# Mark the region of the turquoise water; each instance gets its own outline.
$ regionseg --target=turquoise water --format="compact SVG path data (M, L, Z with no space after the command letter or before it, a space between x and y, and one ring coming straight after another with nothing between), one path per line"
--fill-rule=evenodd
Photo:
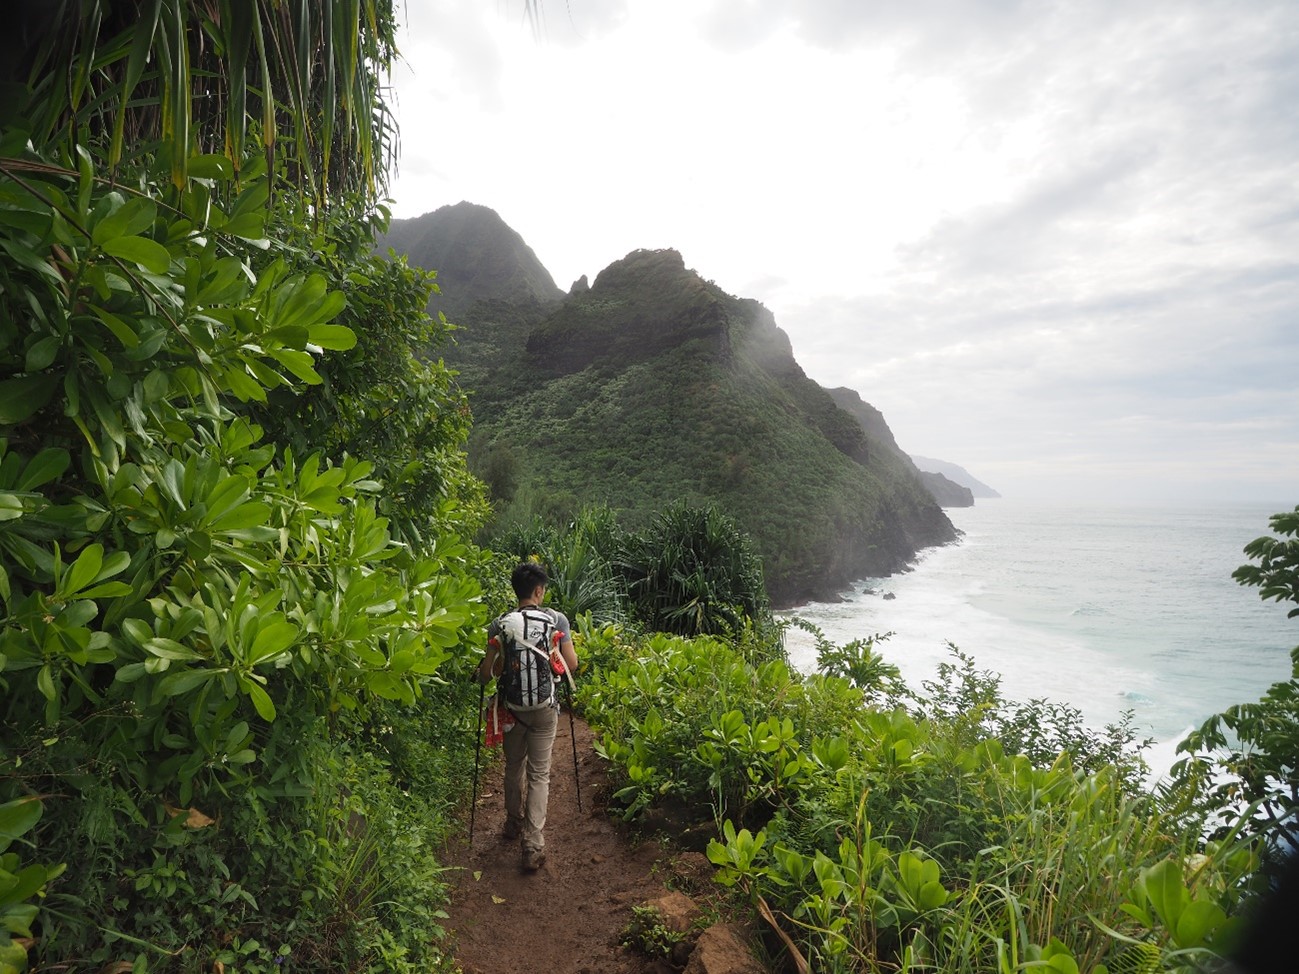
M863 580L838 603L812 603L793 610L837 642L892 631L880 649L916 689L948 655L948 640L973 657L978 667L1000 673L1004 695L1021 701L1042 696L1076 706L1094 727L1116 721L1129 709L1139 734L1158 741L1148 756L1155 769L1168 766L1175 743L1192 727L1232 704L1255 701L1271 684L1290 675L1289 650L1299 643L1299 619L1286 620L1291 603L1266 603L1231 579L1232 570L1247 562L1242 546L1268 531L1268 516L1287 507L1248 505L1182 508L1086 506L994 499L946 512L963 535L959 543L923 552L912 571L887 578ZM793 630L786 641L792 661L802 669L814 668L814 651L806 635Z

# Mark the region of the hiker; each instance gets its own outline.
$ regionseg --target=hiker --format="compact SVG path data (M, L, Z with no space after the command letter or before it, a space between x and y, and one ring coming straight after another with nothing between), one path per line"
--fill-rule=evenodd
M551 674L551 660L543 657L539 672L529 670L533 656L541 655L529 645L541 633L552 655L557 654L570 675L577 672L577 659L573 646L569 621L562 612L541 608L548 580L544 567L532 561L516 566L510 581L518 602L517 609L493 621L488 628L488 650L478 668L477 679L484 684L498 677L497 695L515 720L504 736L505 773L504 787L506 819L501 838L510 841L521 837L522 869L535 872L545 863L544 838L552 750L558 721L559 705L556 685L561 676ZM539 678L545 685L538 694L532 684Z

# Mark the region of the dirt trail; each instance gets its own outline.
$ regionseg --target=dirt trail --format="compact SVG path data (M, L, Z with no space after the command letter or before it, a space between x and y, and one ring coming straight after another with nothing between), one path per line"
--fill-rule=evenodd
M449 850L449 866L458 867L447 926L454 933L455 959L466 974L645 974L666 969L619 945L635 906L664 894L664 884L654 866L667 855L655 842L634 843L605 809L608 791L604 761L592 750L592 731L580 718L575 724L583 812L578 812L569 717L562 712L554 747L546 836L547 861L542 869L532 874L521 872L519 844L500 839L504 816L500 752L484 752L472 849L464 837Z

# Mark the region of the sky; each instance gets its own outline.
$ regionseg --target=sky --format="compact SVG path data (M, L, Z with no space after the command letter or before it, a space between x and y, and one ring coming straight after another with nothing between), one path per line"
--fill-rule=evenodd
M389 188L396 219L466 200L492 208L526 240L563 290L638 248L675 248L699 275L771 309L806 374L825 387L848 386L882 411L903 450L956 463L1006 496L1162 503L1239 500L1290 508L1299 503L1299 4L1289 0L911 0L541 0L530 19L521 0L407 0L392 93L400 132L400 166Z

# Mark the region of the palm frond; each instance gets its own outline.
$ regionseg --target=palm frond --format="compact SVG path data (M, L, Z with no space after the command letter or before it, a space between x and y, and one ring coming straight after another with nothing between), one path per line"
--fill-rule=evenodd
M381 83L396 56L394 19L390 1L359 0L61 0L32 15L33 45L24 61L0 68L0 80L25 81L41 111L33 120L32 140L41 146L63 138L104 142L109 168L117 167L132 148L151 144L170 160L173 182L184 183L188 159L197 154L221 153L238 169L254 118L262 146L290 164L289 178L306 187L316 205L326 205L333 196L359 191L374 201L381 195L395 156L397 137L393 116L383 100Z

